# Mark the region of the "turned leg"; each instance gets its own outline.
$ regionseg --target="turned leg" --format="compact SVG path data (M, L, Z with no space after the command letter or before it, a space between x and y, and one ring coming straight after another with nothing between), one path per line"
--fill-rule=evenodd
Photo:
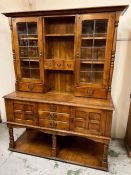
M102 161L102 166L106 168L108 167L108 163L107 159L108 155L108 144L104 144L103 158Z
M14 138L13 133L13 128L11 127L7 128L9 129L9 140L10 140L9 144L9 148L14 148L15 146Z
M56 157L56 151L57 153L56 148L56 135L54 133L52 136L52 156L55 157Z

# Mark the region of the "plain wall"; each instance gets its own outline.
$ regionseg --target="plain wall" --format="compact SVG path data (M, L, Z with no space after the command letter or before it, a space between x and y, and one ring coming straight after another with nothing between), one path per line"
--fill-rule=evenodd
M125 14L122 16L120 18L117 41L116 56L114 68L113 78L112 85L112 96L115 108L114 115L113 113L112 135L113 137L122 138L124 137L126 129L130 100L129 95L131 91L131 77L130 79L131 71L131 7L129 7ZM58 9L75 8L84 7L99 6L118 5L127 4L131 6L131 0L100 0L92 0L94 1L86 0L30 0L26 1L11 0L6 0L6 5L8 1L9 6L3 5L5 1L1 0L0 3L0 11L8 11L31 10ZM0 21L2 28L0 27L1 48L0 55L0 97L14 90L15 77L14 76L13 61L12 57L11 44L10 32L8 24L7 18L0 15ZM2 118L5 122L6 118L4 105L3 99L0 99L0 104L1 108Z
M28 2L27 4L28 1L20 0L9 0L3 1L5 0L0 0L0 109L3 122L4 121L6 121L5 107L4 102L2 98L4 95L9 93L15 90L15 79L13 63L12 51L11 38L11 34L8 22L8 18L1 14L3 12L15 11L19 11L30 10L31 7Z

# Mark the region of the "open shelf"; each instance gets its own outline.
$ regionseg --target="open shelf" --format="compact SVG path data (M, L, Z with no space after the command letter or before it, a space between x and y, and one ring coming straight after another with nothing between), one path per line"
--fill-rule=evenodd
M68 36L74 36L74 34L45 34L45 36L52 37L62 37L65 36L63 37Z
M74 136L56 136L57 138L56 153L56 157L52 156L52 135L50 134L46 134L42 132L36 130L28 129L20 136L15 143L15 148L8 148L12 151L23 153L31 155L53 159L80 165L84 166L93 167L104 170L108 170L107 169L106 167L102 167L102 162L104 146L102 143L95 142L85 138Z
M56 36L63 36L61 35L65 36L69 34L69 36L73 34L74 36L75 22L75 17L73 16L68 17L70 16L66 17L47 17L44 19L45 27L45 34L47 34L45 35L52 34L54 35L50 35L51 36L56 35L54 36L58 35Z
M68 93L72 92L73 92L73 71L59 70L48 70L47 74L48 78L48 84L49 90L50 92L54 91L59 92L67 92L65 93L70 92Z
M22 152L24 153L31 154L39 156L51 156L51 154L52 140L51 135L42 133L43 132L39 132L34 130L27 130L29 131L25 131L16 142L15 151Z
M21 40L38 40L38 38L30 37L25 37L21 38Z
M58 150L57 157L61 159L69 161L69 162L78 163L81 165L89 166L93 167L92 166L100 167L101 166L103 150L103 144L98 143L85 138L74 136L69 136L61 137L63 136L58 136L57 143L59 147L58 146Z
M101 36L96 37L92 37L86 36L88 37L84 36L81 36L81 39L84 40L94 40L92 39L99 40L105 40L107 38L105 37L99 37Z
M53 38L49 37L46 37L45 53L46 53L45 55L46 59L53 59L57 58L70 60L70 59L74 58L74 37L51 37Z
M104 60L102 61L96 60L98 61L90 60L92 61L80 60L82 61L79 63L85 64L104 64Z
M25 61L30 62L28 61L33 62L39 62L39 59L21 59L21 61Z

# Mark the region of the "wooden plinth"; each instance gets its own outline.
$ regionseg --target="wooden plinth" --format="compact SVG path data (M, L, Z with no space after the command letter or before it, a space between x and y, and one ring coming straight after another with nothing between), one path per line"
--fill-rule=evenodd
M90 167L107 171L108 167L102 167L103 148L103 144L92 141L87 139L74 136L57 136L57 148L56 157L52 156L52 135L50 134L46 134L39 131L31 130L26 130L15 143L15 148L9 148L9 150L13 151L41 157L43 157L51 159L58 160L66 162L80 165Z

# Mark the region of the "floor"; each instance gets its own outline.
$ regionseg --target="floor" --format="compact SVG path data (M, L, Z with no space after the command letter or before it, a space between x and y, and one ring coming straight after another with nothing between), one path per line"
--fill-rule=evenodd
M109 157L108 155L109 163L109 172L106 172L89 168L87 168L70 164L64 163L58 161L50 160L42 158L26 155L12 152L8 151L8 141L9 143L8 136L8 132L7 128L4 124L0 124L0 175L131 175L131 158L128 158L127 155L123 142L123 141L119 140L115 140L111 141L110 147L109 150ZM19 137L19 135L24 131L20 129L16 129L14 133L15 133L15 138Z

